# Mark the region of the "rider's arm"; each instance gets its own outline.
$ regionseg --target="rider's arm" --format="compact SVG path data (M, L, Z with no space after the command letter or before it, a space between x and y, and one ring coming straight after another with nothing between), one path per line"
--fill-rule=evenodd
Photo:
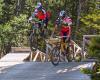
M69 16L68 20L68 24L69 26L72 25L72 20Z
M32 17L33 16L29 17L28 22L31 22L32 18Z
M54 34L57 29L58 25L58 17L57 20L55 22L52 34L51 35L52 38Z
M55 22L54 31L56 31L58 27L58 26L60 23L60 21L58 17L57 20Z
M56 23L53 29L53 32L51 34L51 39L53 37L55 32L57 28L57 27Z
M71 35L71 28L72 27L68 26L69 30L68 35L69 38Z
M43 14L41 15L42 19L42 20L46 20L46 12L44 8L42 8L42 10Z

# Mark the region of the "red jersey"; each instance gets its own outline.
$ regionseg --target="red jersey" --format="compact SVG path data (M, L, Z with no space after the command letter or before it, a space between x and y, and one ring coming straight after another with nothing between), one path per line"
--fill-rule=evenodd
M60 33L61 33L61 36L69 36L70 38L71 31L71 27L69 26L62 26Z
M36 17L41 20L45 20L46 16L47 15L42 12L43 11L38 11Z

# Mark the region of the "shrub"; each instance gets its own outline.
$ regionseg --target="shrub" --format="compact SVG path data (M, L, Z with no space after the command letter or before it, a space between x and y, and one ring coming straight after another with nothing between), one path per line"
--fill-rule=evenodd
M90 69L86 68L81 68L80 71L85 74L92 74L94 72Z
M89 42L88 52L90 56L95 57L100 61L100 37L94 37L96 38L92 38L90 44Z

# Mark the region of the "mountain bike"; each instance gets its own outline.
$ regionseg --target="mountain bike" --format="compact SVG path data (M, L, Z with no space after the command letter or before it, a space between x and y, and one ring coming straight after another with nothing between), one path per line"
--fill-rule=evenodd
M38 25L42 23L42 22L37 21L36 23L36 20L33 24L32 22L33 26L32 24L32 29L29 37L29 41L31 50L37 49L38 47L38 41L41 35L42 35L42 31L40 26Z
M65 36L61 36L63 37L58 36L58 38L56 35L57 39L60 39L60 41L56 42L55 47L52 49L51 54L51 63L56 66L57 65L58 65L61 60L61 56L63 56L65 60L67 60L69 62L73 60L74 56L73 50L71 46L69 41L66 41L65 45L66 43L66 48L64 48L64 52L62 52L62 48L61 47L62 43L61 39L64 37L67 37Z
M30 43L30 47L32 51L39 49L39 50L41 50L41 51L45 52L45 47L46 47L45 38L48 36L48 33L49 32L47 28L46 29L43 21L36 21L36 22L35 21L32 27L34 27L34 29L33 30L31 30L30 36L29 36L29 43ZM35 30L33 31L33 30ZM40 25L40 26L39 26Z

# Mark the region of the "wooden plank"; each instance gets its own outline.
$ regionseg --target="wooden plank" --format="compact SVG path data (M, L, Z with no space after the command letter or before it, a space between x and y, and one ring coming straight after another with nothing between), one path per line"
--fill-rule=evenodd
M83 35L83 37L100 37L100 35Z
M13 62L16 61L14 62L23 61L28 57L29 57L30 53L22 53L24 54L20 53L10 53L6 55L0 59L0 62L11 62L11 61Z
M11 47L11 51L12 53L19 52L31 52L31 49L28 47Z

